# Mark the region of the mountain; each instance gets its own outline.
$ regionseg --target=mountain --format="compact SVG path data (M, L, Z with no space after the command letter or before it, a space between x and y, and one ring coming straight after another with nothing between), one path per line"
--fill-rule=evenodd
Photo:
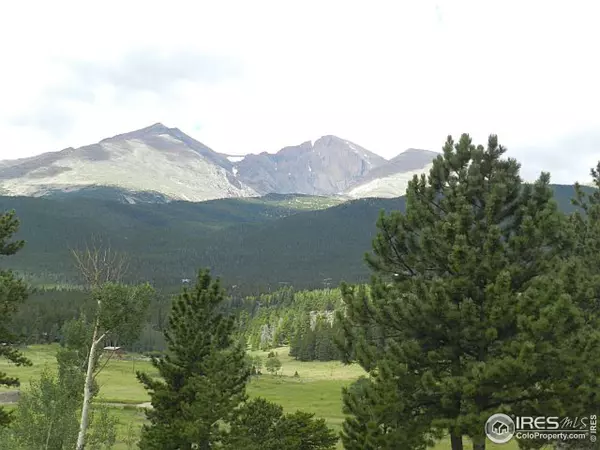
M43 198L69 199L88 198L93 199L114 201L120 203L127 203L131 204L144 203L166 203L172 201L171 198L159 192L147 191L137 191L129 189L107 186L95 186L73 187L66 187L62 189L55 189L45 192Z
M274 154L264 152L257 155L251 154L234 163L239 180L262 194L275 192L280 193L299 193L313 195L338 195L376 168L386 164L387 160L349 141L331 135L322 137L314 142L308 141L296 146L286 147Z
M220 154L185 134L181 130L158 123L148 127L115 136L87 146L46 153L30 158L0 161L0 195L12 195L56 197L76 197L112 199L121 203L160 203L174 200L201 201L222 198L258 196L271 193L351 197L396 197L403 194L406 188L406 182L413 174L426 169L436 153L423 150L410 149L389 161L352 142L330 135L294 146L286 147L273 154L267 152L239 156Z
M141 193L147 198L157 197L179 200L200 201L220 198L257 196L256 191L240 182L233 172L233 165L226 157L214 151L175 128L170 128L158 123L149 127L105 139L96 144L54 152L46 153L34 157L10 161L3 161L0 165L0 194L9 195L42 196L57 193L71 192L98 186L115 188L123 191L123 196L134 193ZM129 195L130 201L135 201L135 196Z
M382 165L373 169L368 173L357 183L349 188L345 193L348 197L357 198L371 197L390 198L404 195L408 184L415 174L419 175L430 170L433 161L440 153L426 150L414 149L408 149Z
M0 211L15 209L22 224L18 237L26 240L25 249L7 259L0 259L0 267L7 265L39 283L73 282L77 279L69 249L80 246L94 234L103 237L115 248L130 255L130 275L139 280L152 280L156 285L171 286L178 284L182 278L192 278L199 267L210 267L216 275L222 276L226 284L248 289L258 286L278 286L281 281L300 287L320 287L327 277L334 285L342 279L351 282L368 279L369 271L363 261L364 252L370 251L380 210L404 210L404 198L380 199L359 199L336 204L334 200L320 197L272 194L261 198L223 199L197 203L178 201L160 204L124 204L92 198L48 198L0 197ZM566 212L572 211L573 186L555 185L553 189L560 208Z

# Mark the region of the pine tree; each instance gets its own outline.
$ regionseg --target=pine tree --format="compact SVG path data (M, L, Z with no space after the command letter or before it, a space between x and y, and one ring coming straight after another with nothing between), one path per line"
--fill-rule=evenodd
M600 167L600 161L596 167L591 169L592 185L594 189L587 194L578 183L576 187L576 196L572 203L578 208L570 218L570 224L574 242L572 256L559 275L563 281L559 289L555 290L554 295L567 294L577 302L581 312L582 319L588 326L588 335L580 337L591 347L598 344L598 336L600 328ZM586 416L600 410L600 370L597 357L589 356L586 366L578 366L578 384L565 382L563 386L564 397L571 401L564 405L565 415L574 416ZM557 443L556 447L562 449L598 449L600 444L573 440Z
M279 405L270 402L261 398L257 398L251 400L246 403L237 411L231 424L231 428L224 440L224 450L231 450L243 449L247 450L280 450L280 445L279 438L276 434L276 427L283 414L283 408Z
M594 189L590 194L586 194L579 184L576 185L576 197L572 202L579 208L571 217L571 223L575 241L574 254L579 257L584 267L580 268L580 274L586 273L580 283L584 283L587 287L583 290L593 289L599 285L598 279L600 278L600 161L596 168L591 168L591 173ZM590 312L596 312L598 308L598 302L589 305ZM600 298L600 292L596 291L589 297L597 299ZM584 285L578 284L579 287Z
M299 411L289 414L283 414L283 407L261 398L256 398L244 404L236 413L229 432L225 440L224 450L278 450L282 449L291 450L329 450L334 448L338 438L326 425L324 419L316 419L313 414L306 413Z
M302 324L303 326L303 321L299 320L297 317L293 327L290 341L290 345L289 356L298 359L301 345L303 329Z
M266 362L265 365L265 369L273 375L275 375L281 370L282 364L278 357L276 356L272 356L274 357L268 357Z
M315 336L315 346L314 359L321 361L327 361L329 354L329 337L327 333L329 326L326 322L322 317L318 317L316 323L314 332Z
M9 270L0 269L0 356L17 365L31 365L30 361L26 358L14 347L15 337L10 331L9 322L20 306L26 299L28 295L28 288L22 280L16 277L14 273ZM23 240L10 241L14 234L18 231L19 222L13 210L0 215L0 256L8 256L16 254L25 245ZM8 376L0 371L0 386L18 387L20 384L18 379ZM0 427L5 426L10 422L10 416L0 406Z
M327 336L327 361L340 360L340 353L336 345L337 334L339 330L338 325L334 322L328 326L326 330Z
M150 393L153 409L146 411L150 424L143 427L140 445L141 449L173 450L195 446L201 450L211 449L224 435L219 422L227 422L235 408L246 398L245 387L251 373L245 359L245 349L232 338L235 328L234 319L219 312L224 299L224 293L218 279L212 280L208 271L202 270L198 275L195 286L191 289L184 288L182 293L174 302L165 334L168 350L165 358L153 360L153 364L158 370L163 380L157 380L144 373L136 374L139 380Z
M315 418L314 414L301 411L296 412L284 415L278 427L277 433L281 438L281 445L279 448L291 450L333 450L338 442L338 438L335 433L326 426L326 421L322 418Z
M343 345L339 345L344 341L344 330L342 322L336 318L332 325L332 350L334 355L335 355L334 359L339 360L343 362L346 359L343 351L342 350Z
M290 346L290 356L302 361L309 361L314 352L309 349L310 345L306 342L309 338L308 336L311 331L309 314L303 312L299 314L291 341Z
M316 331L309 326L306 330L305 334L301 336L301 340L300 349L298 355L298 359L301 361L311 361L315 360L316 338Z
M538 411L538 416L560 411L569 403L564 391L566 385L581 387L577 372L591 373L589 358L598 358L596 340L592 338L581 317L581 306L565 290L565 280L557 274L564 269L571 240L565 217L557 211L546 173L533 185L524 184L519 175L519 163L503 157L505 150L492 135L486 148L473 145L469 136L464 134L457 144L449 136L442 155L435 160L429 176L414 177L407 189L405 213L395 212L380 217L372 254L366 258L374 273L370 289L343 286L346 315L338 318L343 321L347 355L352 352L371 377L358 391L344 390L344 406L351 417L345 422L342 438L346 449L424 448L445 433L449 434L453 450L463 449L463 435L472 438L475 449L485 449L484 424L490 415L501 410L514 413Z

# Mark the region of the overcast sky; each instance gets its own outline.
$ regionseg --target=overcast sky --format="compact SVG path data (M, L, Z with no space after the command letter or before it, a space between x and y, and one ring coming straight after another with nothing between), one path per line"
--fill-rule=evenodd
M177 127L217 151L227 153L270 152L330 133L352 141L388 158L409 147L439 150L448 134L470 133L480 143L491 133L498 134L501 142L522 162L526 176L550 169L555 182L585 181L590 167L600 159L600 0L580 1L391 0L215 1L25 1L3 4L1 34L3 64L0 73L0 159L16 158L88 144L110 136L160 122Z

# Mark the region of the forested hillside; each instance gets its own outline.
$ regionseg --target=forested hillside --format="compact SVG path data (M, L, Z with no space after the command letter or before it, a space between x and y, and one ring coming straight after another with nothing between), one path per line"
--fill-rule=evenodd
M273 293L248 296L237 302L233 298L229 306L238 314L241 327L241 332L253 350L268 350L283 346L290 346L290 355L302 361L317 360L326 361L340 359L340 353L334 342L334 336L340 336L341 330L335 318L336 313L344 310L340 288L305 291L296 291L290 287L285 287Z
M115 249L128 255L130 260L130 277L137 279L154 279L158 284L179 285L182 278L191 276L182 268L189 259L186 255L197 253L210 245L216 232L227 227L267 222L303 211L325 208L340 203L339 199L309 196L272 194L261 198L229 199L196 203L188 202L174 202L162 204L129 204L92 198L64 197L55 199L20 197L0 197L0 210L17 210L22 223L18 236L28 242L21 253L15 256L11 268L22 273L35 284L75 284L79 283L69 249L82 247L93 237L98 237Z
M239 334L243 335L252 348L266 350L284 345L292 345L292 349L300 347L304 341L316 340L311 345L312 350L306 350L297 357L303 360L319 359L315 353L315 342L320 340L322 348L325 339L330 350L326 357L321 350L322 360L338 359L330 334L334 313L342 308L342 297L339 289L297 290L287 285L271 293L264 293L240 296L230 289L227 301L223 306L224 310L235 314L240 320ZM79 289L59 288L61 289L38 289L30 295L13 319L12 329L22 343L27 345L45 343L59 342L63 337L62 331L64 324L82 314L91 316L94 309L94 302L85 292ZM163 351L165 343L162 334L167 324L167 318L173 298L178 292L159 291L149 304L148 314L138 340L128 347L141 352Z
M36 284L73 284L79 282L68 249L81 246L92 236L100 236L115 248L130 255L130 276L137 280L150 280L161 288L178 286L182 279L193 277L193 267L209 267L228 284L244 291L273 290L286 282L298 288L320 288L325 282L335 285L340 281L367 281L368 273L361 256L369 249L376 230L375 223L381 210L404 210L404 199L363 199L335 205L341 200L320 197L271 195L260 198L215 200L201 203L179 202L160 204L127 204L90 198L47 199L16 197L0 197L0 210L16 209L22 223L18 236L26 240L27 245L11 262L12 268L23 273ZM554 189L557 201L562 211L571 211L570 199L575 195L573 186L555 185Z

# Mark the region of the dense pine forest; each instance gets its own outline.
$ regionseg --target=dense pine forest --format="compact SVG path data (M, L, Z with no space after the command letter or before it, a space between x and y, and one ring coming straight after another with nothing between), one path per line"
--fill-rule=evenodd
M455 141L450 137L428 176L414 177L403 198L384 200L369 199L331 206L323 199L312 199L295 208L283 203L290 198L201 204L172 203L127 205L87 199L2 199L0 222L0 357L13 364L0 367L0 385L23 391L11 411L0 407L0 450L114 449L122 430L111 408L124 406L103 392L117 393L127 375L148 400L137 434L130 439L128 448L165 450L192 449L326 450L343 447L348 450L424 449L441 445L454 450L484 450L490 441L486 422L491 415L585 417L594 423L600 402L600 163L591 172L594 188L551 186L550 175L543 172L535 183L522 182L518 161L507 158L495 135L483 146L475 146L467 134ZM314 381L301 370L309 364L331 372L327 386L334 386L342 415L335 430L325 418L281 404L297 385L307 395ZM587 427L584 441L519 438L520 448L597 449L595 427ZM20 385L18 372L4 372L5 367L32 370L31 348L52 348L54 360L27 386ZM138 358L115 376L103 378L116 351L125 350ZM362 375L345 384L335 384L333 369L352 366ZM285 385L276 402L250 393L269 382L269 389ZM101 229L110 240L95 239ZM295 371L284 375L287 364Z
M129 255L129 282L149 281L162 289L178 290L182 279L193 279L195 267L211 267L214 274L221 277L228 288L236 286L237 291L247 295L277 290L284 282L298 289L314 289L337 285L341 282L369 282L370 273L362 258L377 233L376 223L379 211L405 211L405 198L389 199L361 199L338 204L341 199L295 195L273 195L255 199L227 199L198 203L185 202L124 204L114 201L92 197L38 198L0 197L0 210L17 210L22 223L16 236L28 242L21 252L13 256L9 267L24 275L33 284L46 286L81 285L81 280L72 262L70 250L82 246L93 237L98 237ZM552 185L552 189L561 211L568 213L573 211L571 200L575 194L574 186ZM0 267L9 263L0 260Z
M243 335L252 349L269 349L290 345L293 352L307 340L325 342L327 347L327 355L315 356L315 342L309 345L312 350L299 353L298 358L302 360L324 360L341 359L333 341L333 334L340 333L335 321L335 312L341 310L343 304L340 289L303 290L297 291L292 287L284 287L272 293L239 297L229 296L221 307L224 312L234 314L238 319L238 334ZM11 325L12 332L20 337L19 342L26 345L61 342L64 337L62 331L65 324L81 315L92 316L94 304L84 290L76 287L65 288L36 288L30 293L27 301L14 316ZM131 350L139 352L162 352L166 345L162 335L165 328L173 299L177 297L177 293L161 292L154 296L149 304L147 318L139 338L129 346Z

